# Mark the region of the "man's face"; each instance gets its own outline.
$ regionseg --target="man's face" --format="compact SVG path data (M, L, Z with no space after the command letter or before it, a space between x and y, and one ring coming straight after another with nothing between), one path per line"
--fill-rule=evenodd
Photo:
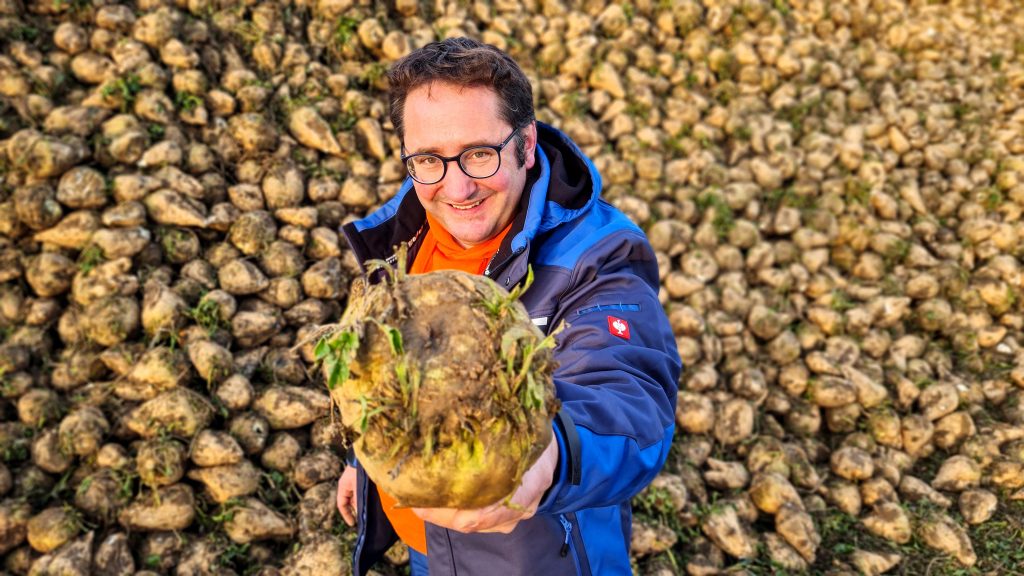
M502 150L500 167L494 176L477 180L466 175L455 162L449 163L445 177L436 184L426 185L414 182L415 192L426 211L434 218L464 247L468 248L490 240L507 226L514 216L525 185L527 171L535 162L536 125L532 123L521 131L526 141L526 162L520 167L515 152L515 138ZM446 83L436 82L411 90L406 99L404 113L404 142L406 155L424 152L431 152L447 157L458 155L465 149L480 145L499 145L513 130L500 116L498 95L487 87L461 87Z

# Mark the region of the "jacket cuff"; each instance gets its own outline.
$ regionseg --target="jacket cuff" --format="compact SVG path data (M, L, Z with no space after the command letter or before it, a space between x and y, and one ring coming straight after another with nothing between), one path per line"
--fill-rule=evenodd
M360 467L354 451L354 448L350 445L347 449L345 457L345 464L352 467L356 468Z
M557 495L566 484L573 485L579 485L581 481L580 440L574 423L570 415L561 409L556 415L553 424L553 433L558 443L558 462L555 468L552 484L544 494L538 507L538 512L542 513L553 504Z

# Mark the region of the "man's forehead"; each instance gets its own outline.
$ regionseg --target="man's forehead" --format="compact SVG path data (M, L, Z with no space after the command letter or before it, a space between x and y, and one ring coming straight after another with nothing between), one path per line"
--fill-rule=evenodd
M463 94L467 86L447 83L439 82L441 81L432 80L418 88L425 90L427 98L431 100L435 99L435 87L441 87L447 90L452 90L459 94Z
M446 93L453 92L459 95L465 95L467 91L474 92L486 91L497 97L497 92L491 87L485 84L460 84L449 82L442 80L431 80L410 90L410 94L419 91L425 91L428 100L434 100L443 97Z
M403 113L405 126L404 143L411 152L437 152L443 147L465 147L477 145L495 145L503 138L508 127L500 113L497 93L488 86L464 86L441 82L432 82L413 89L407 96Z
M492 87L481 85L461 85L439 81L434 81L414 88L407 94L404 104L406 122L409 121L409 113L432 116L449 112L457 116L468 116L478 121L487 115L498 115L499 99L497 92Z

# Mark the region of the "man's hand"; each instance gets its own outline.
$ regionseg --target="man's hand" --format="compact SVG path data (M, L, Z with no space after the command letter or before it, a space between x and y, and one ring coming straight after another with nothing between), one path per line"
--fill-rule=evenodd
M514 494L509 506L504 505L504 500L483 508L472 510L463 510L448 508L412 508L413 512L426 522L461 532L510 533L520 521L533 517L546 490L551 486L559 454L558 443L553 433L550 443L540 457L524 475L520 486Z
M357 474L356 468L351 466L346 466L338 482L337 497L337 507L347 525L354 526L356 521L357 498L356 496Z

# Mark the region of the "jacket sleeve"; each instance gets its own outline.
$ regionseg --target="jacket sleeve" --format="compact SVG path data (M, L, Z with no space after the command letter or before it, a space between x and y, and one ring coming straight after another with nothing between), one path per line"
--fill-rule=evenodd
M615 241L597 251L602 257L586 259L573 272L574 280L561 300L554 325L563 319L567 325L557 338L555 384L562 407L554 428L560 451L559 468L554 482L541 503L538 513L560 514L586 508L617 505L630 499L651 481L663 465L672 442L677 388L681 365L674 337L657 295L658 276L653 252L643 237Z

